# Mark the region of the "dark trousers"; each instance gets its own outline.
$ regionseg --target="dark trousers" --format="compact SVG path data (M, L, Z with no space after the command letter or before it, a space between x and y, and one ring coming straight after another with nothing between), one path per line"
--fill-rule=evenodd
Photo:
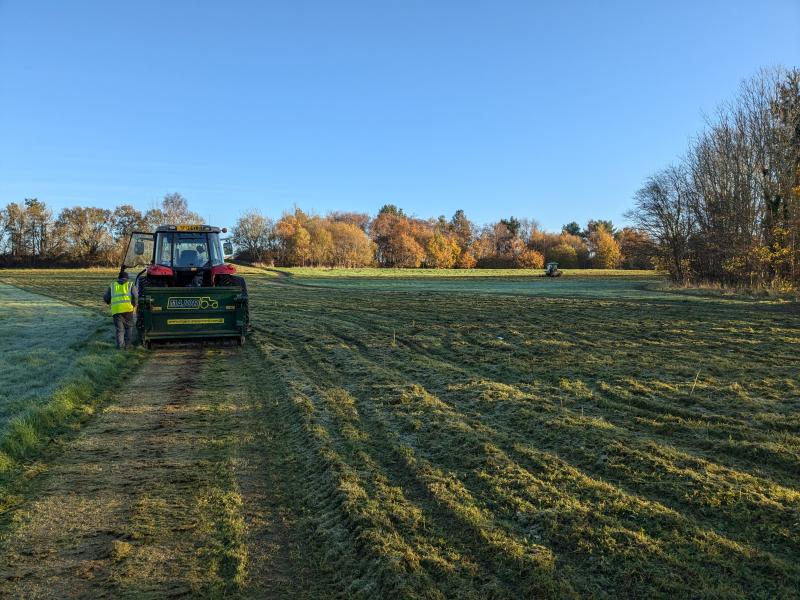
M133 330L135 322L133 311L126 313L120 313L113 315L113 318L116 331L116 341L118 349L123 349L131 345L131 341L133 336Z

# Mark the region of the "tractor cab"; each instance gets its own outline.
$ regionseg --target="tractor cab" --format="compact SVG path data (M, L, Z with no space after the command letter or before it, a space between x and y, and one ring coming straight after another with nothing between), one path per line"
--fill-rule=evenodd
M125 258L124 267L131 268L138 266L145 266L147 280L158 281L166 286L189 287L214 286L219 275L232 275L236 272L234 266L225 264L224 257L232 254L232 246L229 240L220 241L220 233L226 233L225 229L203 225L168 225L158 227L154 233L137 232L132 235Z

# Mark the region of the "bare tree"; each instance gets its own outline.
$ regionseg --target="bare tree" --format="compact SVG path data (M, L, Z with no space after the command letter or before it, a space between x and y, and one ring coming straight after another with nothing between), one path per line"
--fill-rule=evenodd
M798 238L800 191L800 70L771 69L762 71L742 85L736 98L718 110L706 128L691 145L680 167L671 167L651 177L635 197L635 207L631 214L638 225L654 238L667 267L677 279L685 281L689 277L732 284L769 285L788 280L798 282Z
M263 262L271 249L274 237L274 222L256 210L245 213L239 217L233 229L233 242L248 259L254 262Z
M694 228L694 220L691 208L694 192L685 167L678 165L673 165L649 178L645 184L634 196L635 208L626 215L631 219L656 242L659 254L663 264L677 281L686 282L690 275L690 243Z
M160 211L160 215L163 220L161 224L199 224L203 223L202 217L198 214L189 210L188 201L179 193L169 193L164 196Z

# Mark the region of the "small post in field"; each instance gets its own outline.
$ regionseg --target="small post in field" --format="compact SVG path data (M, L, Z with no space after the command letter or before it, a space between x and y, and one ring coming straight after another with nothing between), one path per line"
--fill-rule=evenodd
M700 370L698 370L690 391L690 396L692 395L698 380L700 372Z

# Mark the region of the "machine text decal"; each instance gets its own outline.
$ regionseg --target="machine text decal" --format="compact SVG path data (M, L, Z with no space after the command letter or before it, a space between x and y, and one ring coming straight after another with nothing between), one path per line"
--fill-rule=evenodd
M212 309L217 309L219 305L218 301L214 300L209 297L168 297L167 308L169 310Z

